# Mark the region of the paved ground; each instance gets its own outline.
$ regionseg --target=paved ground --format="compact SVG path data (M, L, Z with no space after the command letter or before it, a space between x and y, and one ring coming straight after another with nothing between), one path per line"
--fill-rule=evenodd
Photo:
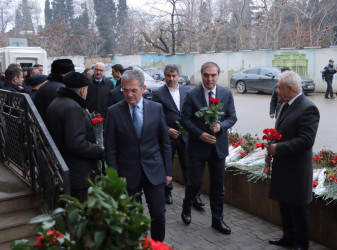
M238 120L234 126L232 131L242 134L250 133L254 136L256 134L261 138L263 128L270 128L275 126L275 120L269 117L269 106L271 95L269 94L259 94L255 92L248 92L244 94L238 94L235 90L231 89L233 94ZM336 116L337 98L332 100L324 99L324 93L316 93L314 94L309 94L308 98L316 104L320 112L320 122L314 146L313 148L314 152L318 152L322 149L330 149L337 153L337 145L336 141L337 135L337 120Z
M250 249L287 249L268 245L268 239L277 238L281 235L281 228L239 209L224 203L224 208L225 216L224 221L231 227L232 234L228 235L224 235L211 228L211 217L208 196L202 194L202 198L206 203L205 209L202 212L192 208L192 223L188 226L183 223L180 218L182 201L184 194L184 186L174 183L173 195L174 203L166 206L166 234L165 243L171 246L176 250L185 250L189 249L200 250L207 250L224 249L228 250L235 249ZM310 249L320 250L327 248L311 240L310 245Z

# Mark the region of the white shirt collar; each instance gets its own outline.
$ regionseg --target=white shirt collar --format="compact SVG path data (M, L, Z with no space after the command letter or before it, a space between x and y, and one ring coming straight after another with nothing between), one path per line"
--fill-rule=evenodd
M302 93L303 92L300 93L288 102L289 107Z

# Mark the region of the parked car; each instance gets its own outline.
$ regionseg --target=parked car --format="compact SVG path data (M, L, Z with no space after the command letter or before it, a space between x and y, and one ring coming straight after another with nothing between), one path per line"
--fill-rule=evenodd
M135 69L140 71L143 73L146 87L147 87L147 93L146 91L145 96L147 99L151 99L152 97L152 92L155 91L165 84L163 81L155 79L147 73L144 69L137 65L129 64L122 64L122 65L124 69L129 68Z
M144 69L145 71L155 79L163 81L165 81L164 70L164 68L158 67L154 67L152 68L148 68ZM188 76L184 75L180 75L178 81L179 84L185 85L189 85L190 83L190 78Z
M231 75L230 83L230 87L237 89L238 93L242 94L250 90L268 93L272 93L275 87L275 84L278 82L281 71L278 67L254 67ZM306 94L315 92L315 84L313 80L307 77L301 76L303 93Z

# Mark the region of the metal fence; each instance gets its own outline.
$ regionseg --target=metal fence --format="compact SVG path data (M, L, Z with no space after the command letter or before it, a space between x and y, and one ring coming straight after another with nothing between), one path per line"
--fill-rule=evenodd
M59 206L58 198L60 194L66 194L70 195L70 189L69 170L57 148L29 95L0 90L0 160L12 170L35 190L40 193L43 205L45 210L50 211Z

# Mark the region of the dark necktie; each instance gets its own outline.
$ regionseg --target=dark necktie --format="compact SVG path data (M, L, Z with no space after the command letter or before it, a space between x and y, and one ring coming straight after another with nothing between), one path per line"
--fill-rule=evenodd
M212 96L213 98L213 92L211 91L208 92L209 100ZM210 107L215 105L210 103L209 104Z
M139 139L141 135L142 125L140 118L138 114L137 107L137 105L136 105L132 107L133 109L133 123L138 137Z
M280 116L281 119L283 117L286 111L289 107L290 105L287 103L283 106Z

